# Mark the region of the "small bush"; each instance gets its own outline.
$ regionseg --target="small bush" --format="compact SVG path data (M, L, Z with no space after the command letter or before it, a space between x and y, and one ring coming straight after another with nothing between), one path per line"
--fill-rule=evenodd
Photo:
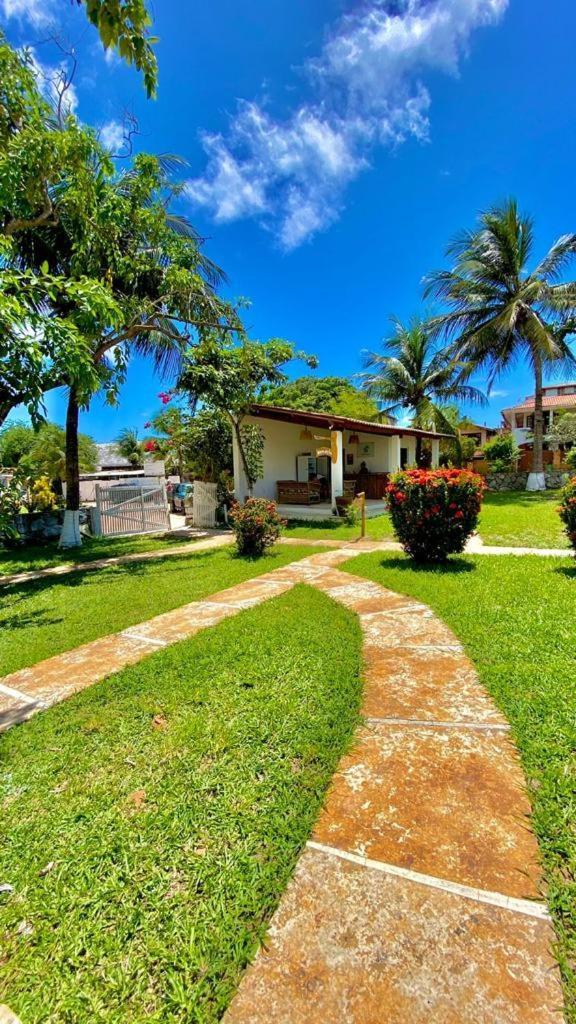
M57 501L49 480L47 476L40 476L34 481L29 490L29 506L31 511L47 512L57 509Z
M495 436L483 446L482 452L489 463L492 471L496 472L508 470L513 466L520 456L520 450L511 432L505 432Z
M454 469L410 470L397 473L391 479L387 489L387 502L394 530L406 553L419 562L444 562L449 554L462 552L467 540L476 527L485 485L481 477L469 471Z
M561 491L561 504L558 509L560 517L565 527L565 531L572 546L576 550L576 477L573 477Z
M564 460L566 464L570 470L576 472L576 446L566 453Z
M278 515L276 503L262 498L250 498L242 505L235 503L232 507L230 513L230 521L236 537L236 543L239 554L257 556L261 555L266 548L271 546L278 540L282 527L287 523Z

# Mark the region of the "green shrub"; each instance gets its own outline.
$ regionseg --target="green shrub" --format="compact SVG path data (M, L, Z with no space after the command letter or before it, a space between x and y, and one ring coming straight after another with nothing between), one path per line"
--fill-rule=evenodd
M564 460L566 464L572 471L576 471L576 446L566 453Z
M454 469L412 470L396 473L391 479L387 489L387 502L395 533L407 554L419 562L444 562L449 554L461 552L476 526L485 484L481 477L469 471Z
M278 515L276 503L263 498L250 498L242 505L235 503L232 507L230 513L230 521L235 534L237 549L240 554L251 556L258 556L262 554L266 547L272 546L279 538L282 526L286 525L285 521Z
M508 470L517 460L520 456L520 450L511 432L505 432L494 437L484 445L482 451L492 470L496 472Z
M561 519L565 527L565 531L572 546L576 550L576 475L566 485L561 492L561 503L558 510Z

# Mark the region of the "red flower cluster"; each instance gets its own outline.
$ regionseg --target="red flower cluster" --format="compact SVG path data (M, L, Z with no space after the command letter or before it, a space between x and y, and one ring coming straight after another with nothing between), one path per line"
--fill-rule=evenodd
M167 405L174 397L174 392L169 390L170 391L162 392L158 393L158 397L161 401L163 405Z
M157 442L151 439L145 442L143 446L145 451L150 452L156 451L157 447Z
M560 517L565 527L565 531L572 546L576 553L576 475L566 484L561 493L561 504L558 509Z
M437 562L445 560L449 554L462 551L468 538L476 525L485 486L483 479L467 470L449 469L427 470L418 469L399 472L393 476L386 490L388 506L395 531L406 552L420 562Z
M258 556L262 554L265 548L272 545L278 540L282 528L287 523L278 515L276 503L263 498L249 498L243 506L235 502L230 511L230 518L236 537L236 542L239 553L251 556Z

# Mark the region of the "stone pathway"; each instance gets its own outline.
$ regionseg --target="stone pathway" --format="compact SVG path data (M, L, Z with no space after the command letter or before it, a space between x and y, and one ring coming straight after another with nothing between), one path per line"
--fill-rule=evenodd
M145 561L174 555L211 549L231 543L232 538L230 533L220 533L209 536L204 532L198 536L207 538L195 541L191 540L186 543L168 548L162 548L145 552L137 552L129 554L76 563L62 563L58 565L38 570L24 571L19 573L0 575L0 586L7 585L21 584L46 577L59 577L74 572L95 570L136 561Z
M530 807L508 724L492 704L453 633L424 605L337 568L365 547L355 546L312 556L11 675L0 682L5 727L174 642L304 582L318 588L359 615L364 641L364 683L363 723L335 775L319 820L269 926L268 936L223 1019L223 1024L541 1024L559 1024L563 1019L559 972L550 951L554 938L541 885L537 845L528 823Z

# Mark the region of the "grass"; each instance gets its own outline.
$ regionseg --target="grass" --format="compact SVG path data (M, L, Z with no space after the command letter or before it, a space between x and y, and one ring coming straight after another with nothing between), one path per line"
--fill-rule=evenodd
M72 573L57 579L49 577L0 590L0 676L132 625L313 553L313 548L285 546L273 549L257 561L239 557L232 547L174 555L145 562L131 562L85 573Z
M5 734L0 749L2 771L0 880L13 886L13 893L0 895L0 932L2 936L2 998L26 1024L131 1024L185 1021L191 1024L214 1024L219 1020L286 884L318 812L327 784L356 724L360 695L360 632L356 617L316 591L303 586L242 614L194 638L161 651Z
M574 664L576 609L576 568L572 560L537 556L469 556L452 559L445 568L417 568L404 556L380 553L357 557L345 566L349 571L424 601L449 625L464 644L484 684L510 722L521 755L533 806L533 825L538 836L558 940L557 952L565 983L568 1022L576 1024L576 815L576 717L574 707Z
M558 491L533 492L519 492L486 493L480 518L479 532L485 544L499 546L522 546L538 548L568 548L568 542L556 509L559 501Z
M331 520L314 522L303 520L290 520L284 531L286 536L304 539L355 540L360 536L360 525L350 526L343 520L335 517ZM373 540L394 539L391 522L387 513L367 520L366 536Z
M0 550L0 575L44 569L63 564L88 562L104 558L171 548L188 543L193 544L197 538L187 539L181 536L159 535L147 535L112 537L85 537L81 548L70 550L59 550L55 541L41 545L28 545L22 548Z
M568 543L556 510L559 499L558 491L535 492L520 492L486 493L484 500L478 531L485 544L497 546L513 546L543 548L568 548ZM356 540L360 535L360 526L351 527L341 520L335 518L324 522L290 521L285 531L285 535L305 539ZM366 537L375 540L393 540L394 536L389 516L386 514L367 520Z

